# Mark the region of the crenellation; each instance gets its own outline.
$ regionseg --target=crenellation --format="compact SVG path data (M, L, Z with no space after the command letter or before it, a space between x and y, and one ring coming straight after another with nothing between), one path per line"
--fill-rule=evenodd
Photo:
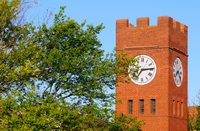
M188 31L188 27L185 25L181 23L180 26L180 31L184 33L187 33Z
M149 17L144 17L142 18L137 18L137 27L142 27L140 26L146 27L144 26L149 26Z
M129 26L129 20L127 19L119 19L121 20L117 20L116 23L116 27L117 29L121 29L125 28Z
M173 20L173 28L183 33L187 33L187 26L183 24L178 22L179 21Z
M158 20L158 26L162 27L161 26L163 27L164 25L166 28L166 26L171 28L172 26L173 28L173 19L171 17L167 16L159 16L157 20Z
M180 31L180 23L178 21L174 20L173 21L173 28Z
M135 26L129 23L129 27L133 27Z
M158 24L157 27L167 27L172 29L172 28L183 33L187 33L188 29L189 28L185 25L181 23L180 23L172 18L168 16L159 16L157 19ZM135 26L128 22L130 21L127 19L121 19L116 21L116 25L117 29L122 29L128 27L148 27L149 25L149 17L144 17L140 18L137 18L137 26ZM156 27L155 25L154 27Z

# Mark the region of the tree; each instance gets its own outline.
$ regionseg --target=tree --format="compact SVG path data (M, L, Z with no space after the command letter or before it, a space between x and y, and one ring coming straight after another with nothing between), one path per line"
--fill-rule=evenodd
M27 54L26 52L32 47L28 47L28 45L32 45L34 44L30 44L32 40L31 36L30 36L33 31L35 27L32 26L31 23L25 23L24 20L24 14L26 10L32 7L29 2L30 1L20 0L11 0L13 1L5 0L1 0L0 3L0 92L4 95L13 88L18 89L18 88L22 89L21 86L23 80L23 76L21 70L25 62L27 62L29 56L23 54ZM28 49L22 49L25 45ZM31 70L28 71L31 72Z
M196 131L200 131L200 106L197 106L196 108L198 113L196 117L196 121L195 126Z
M192 114L190 110L189 109L188 114L188 129L192 131L195 129L195 124L196 126L195 122L196 124L196 114L192 112ZM189 108L191 108L190 106Z
M193 130L200 131L200 91L199 91L196 96L197 100L196 98L196 101L193 101L193 105L196 105L194 106L193 106L194 110L189 112L188 113L188 128L189 130ZM191 108L192 108L192 107L188 107ZM188 109L191 110L193 109Z
M200 131L200 106L195 106L197 107L194 107L196 111L192 112L188 112L188 128L189 130L193 130ZM190 106L189 108L191 108Z
M114 118L114 111L110 108L114 102L115 94L107 92L108 89L114 89L118 81L128 82L128 68L130 64L135 67L133 77L138 70L136 63L137 59L133 58L129 58L123 53L115 57L115 53L108 54L104 58L104 50L101 49L101 44L97 37L100 32L104 28L103 24L95 27L92 25L86 25L86 21L80 24L73 20L71 20L64 15L64 7L61 7L60 13L55 15L53 26L47 27L45 23L41 26L37 28L30 23L18 25L13 22L19 17L17 12L20 10L24 1L16 0L1 0L0 11L7 15L1 15L2 27L1 31L0 68L0 90L2 94L0 98L0 116L1 128L13 130L47 130L54 129L77 130L90 129L107 130L105 129L116 130L140 130L144 122L142 121L137 121L137 118L130 118L126 116L117 116ZM5 13L3 9L7 9Z

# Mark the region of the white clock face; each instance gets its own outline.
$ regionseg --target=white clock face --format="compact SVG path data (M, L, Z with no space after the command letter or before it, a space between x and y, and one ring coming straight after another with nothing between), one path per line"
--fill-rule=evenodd
M174 61L173 68L173 75L175 83L178 87L181 85L183 78L183 71L182 64L179 58L177 56Z
M135 64L139 66L140 66L139 71L135 74L138 76L134 78L131 74L131 73L130 71L129 76L133 82L139 85L143 85L148 83L152 81L156 73L156 65L153 59L150 57L146 55L142 55L138 56L135 58L139 57L139 61ZM129 70L132 68L133 68L135 67L131 66L130 65Z

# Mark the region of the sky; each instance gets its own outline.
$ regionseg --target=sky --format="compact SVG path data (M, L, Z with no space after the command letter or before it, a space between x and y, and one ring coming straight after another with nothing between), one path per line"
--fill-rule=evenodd
M52 11L54 15L59 12L60 6L66 6L65 14L72 19L76 20L79 24L86 20L88 25L92 23L95 26L100 25L102 22L105 27L101 33L98 37L102 44L102 48L107 52L112 52L116 44L116 20L121 19L129 19L129 23L130 23L136 26L136 19L142 17L150 17L150 25L157 25L157 16L170 16L175 20L188 26L188 81L188 99L190 106L196 97L196 95L200 89L200 50L199 52L200 46L199 42L200 40L200 0L38 0L39 6L29 10L28 15L32 16L33 21L42 21L46 11ZM49 21L49 25L51 25L53 21L53 16ZM35 19L37 16L37 20Z

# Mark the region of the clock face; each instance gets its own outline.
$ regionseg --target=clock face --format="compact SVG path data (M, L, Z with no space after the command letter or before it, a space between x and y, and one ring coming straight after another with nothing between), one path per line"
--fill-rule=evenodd
M146 55L142 55L135 57L138 58L139 56L139 61L135 64L139 66L140 66L139 71L136 73L137 77L133 77L131 74L133 73L129 72L129 76L133 82L139 85L143 85L148 83L152 81L156 73L156 65L153 59L150 57ZM134 69L134 66L129 66L129 71L132 69L130 68Z
M178 87L181 85L183 78L183 71L182 64L179 58L177 56L174 61L173 68L173 75L175 83Z

